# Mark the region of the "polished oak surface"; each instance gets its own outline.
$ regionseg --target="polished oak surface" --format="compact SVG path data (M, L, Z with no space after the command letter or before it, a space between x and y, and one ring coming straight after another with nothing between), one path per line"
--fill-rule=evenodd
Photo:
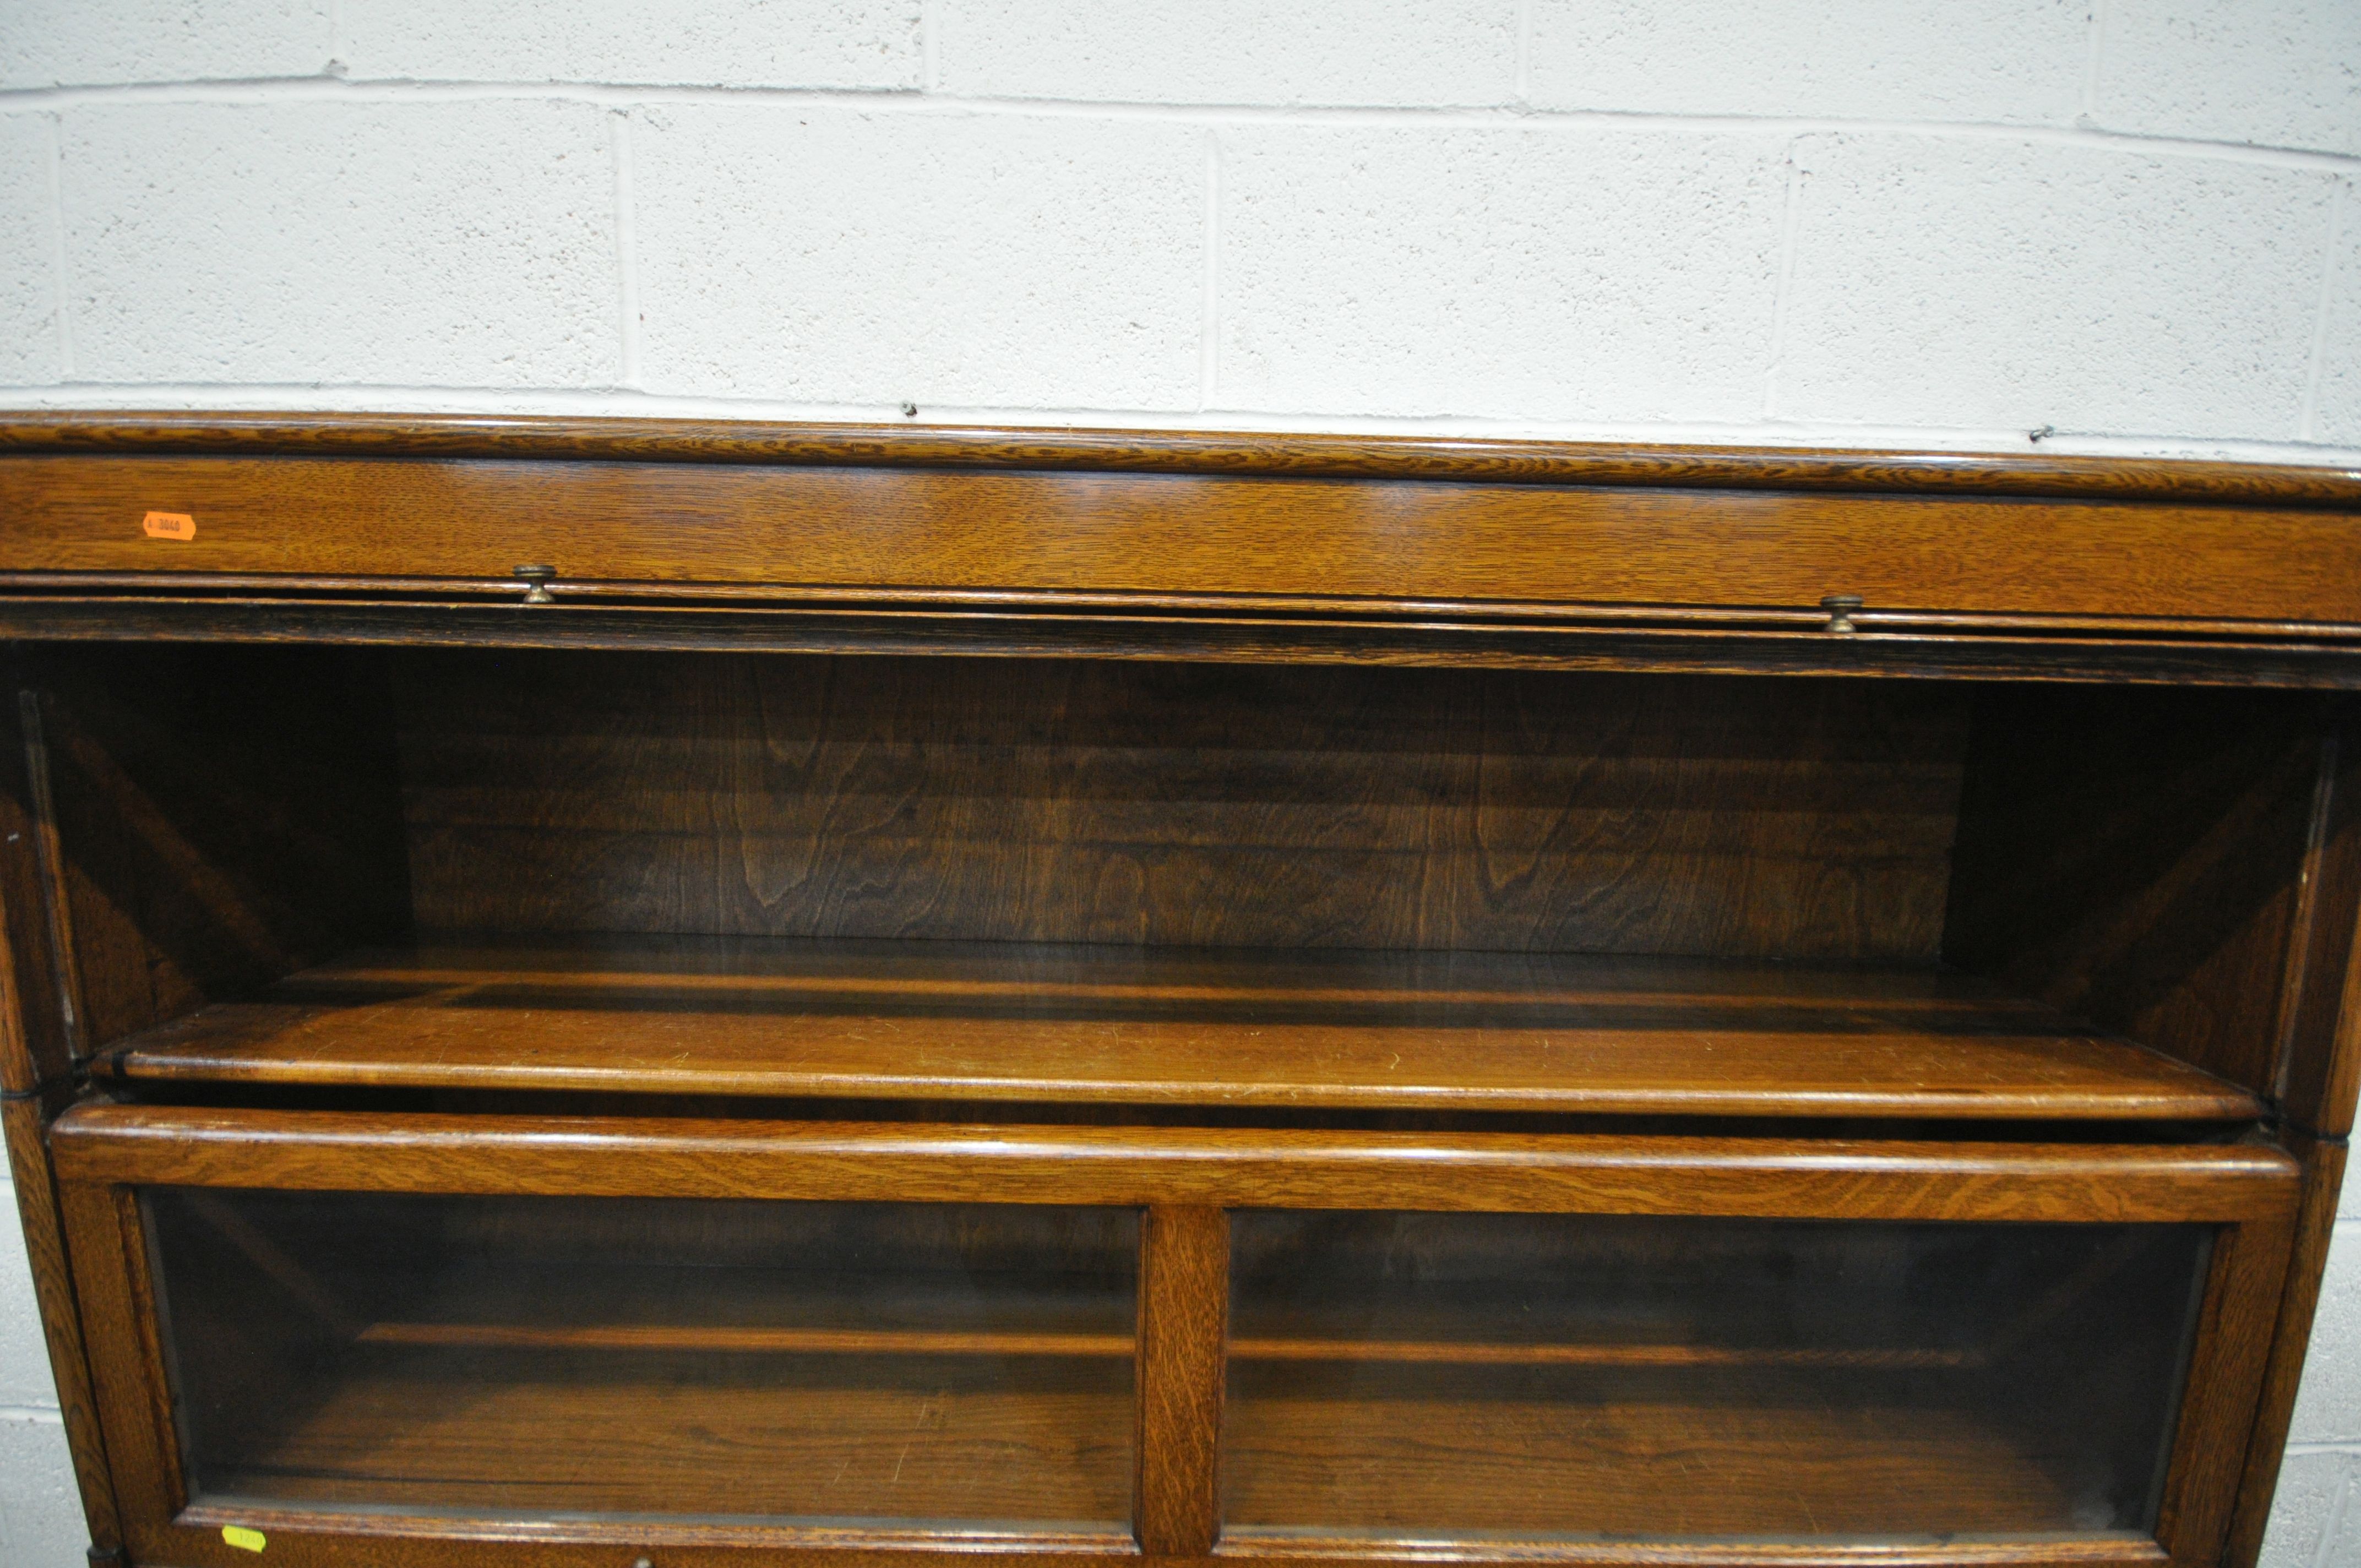
M2084 1219L2287 1223L2295 1209L2298 1167L2277 1148L2257 1144L2048 1143L1372 1131L1249 1127L735 1120L284 1111L84 1102L54 1123L50 1139L61 1181L103 1204L105 1186L177 1185L586 1196L719 1196L851 1201L1021 1202L1202 1207L1415 1208L1437 1211L2069 1222Z
M0 621L20 636L1001 652L1073 652L1124 658L2012 674L2360 685L2361 477L2337 470L2009 455L1576 445L1484 440L477 418L104 414L23 416L0 426ZM150 511L192 519L185 538L147 532ZM521 565L547 569L546 593L526 606ZM1864 607L1840 628L1822 602L1848 595Z
M257 1001L209 1007L127 1042L104 1064L118 1079L370 1088L600 1091L870 1099L1663 1113L2239 1120L2258 1113L2252 1095L2160 1055L2078 1028L2052 1010L1970 978L1917 969L1567 956L1160 949L1024 945L607 938L541 947L500 944L367 952L291 978Z
M1029 1535L1087 1530L1120 1541L1129 1478L1128 1446L1090 1437L1128 1428L1131 1400L1101 1370L1052 1368L1030 1393L1011 1394L906 1352L873 1365L874 1387L741 1387L702 1377L658 1354L629 1371L490 1383L495 1371L478 1358L452 1355L430 1373L389 1356L339 1382L271 1447L222 1466L203 1502L533 1515L582 1512L749 1522L785 1519Z
M2092 619L2138 613L2198 621L2361 624L2361 533L2335 511L2062 499L2001 505L1953 496L1631 488L1224 476L551 462L25 455L0 459L0 574L23 575L25 587L68 575L275 576L293 587L395 579L461 593L507 582L521 562L555 567L554 593L755 588L770 597L1004 594L1387 606L1686 606L1812 610L1828 595L1855 594L1881 610ZM196 520L187 541L146 535L140 519L162 509Z
M2010 453L1572 443L1485 437L797 422L539 415L155 411L15 411L0 419L0 451L14 453L126 453L574 459L700 464L822 465L1242 474L1382 478L1433 477L1497 482L2210 499L2224 502L2361 508L2361 471L2322 466Z

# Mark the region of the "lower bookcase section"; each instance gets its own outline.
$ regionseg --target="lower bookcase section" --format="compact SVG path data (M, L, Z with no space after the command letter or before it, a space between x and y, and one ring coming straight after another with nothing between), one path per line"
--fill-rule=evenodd
M145 1198L185 1476L194 1501L572 1519L675 1519L906 1530L1125 1535L1130 1512L1137 1212L1120 1209L354 1194L157 1189Z
M1966 1537L2152 1537L2211 1243L2206 1226L1929 1224L1574 1216L1256 1212L1234 1218L1232 1350L1222 1472L1229 1532L1434 1542L1473 1540L1928 1541Z
M2218 1552L2235 1475L2216 1459L2252 1414L2260 1339L2235 1326L2270 1318L2290 1239L2293 1165L2258 1145L1985 1144L1069 1126L935 1126L390 1115L86 1105L60 1120L52 1144L131 1564L250 1563L222 1530L262 1531L276 1562L686 1567L734 1555L996 1553L1045 1563L1122 1555L1311 1559L2200 1564Z

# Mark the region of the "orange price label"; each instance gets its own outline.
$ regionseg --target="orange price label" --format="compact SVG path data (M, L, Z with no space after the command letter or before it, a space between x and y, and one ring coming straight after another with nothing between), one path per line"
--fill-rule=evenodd
M145 514L142 526L144 533L149 537L186 541L194 537L195 522L191 515L159 511L149 511Z

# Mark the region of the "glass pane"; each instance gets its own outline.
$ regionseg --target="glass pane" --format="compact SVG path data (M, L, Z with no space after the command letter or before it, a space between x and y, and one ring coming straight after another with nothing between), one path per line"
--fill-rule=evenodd
M1444 1541L1488 1537L1601 1540L1872 1540L2150 1532L2211 1237L2210 1227L1763 1222L1573 1216L1253 1212L1234 1217L1232 1341L1223 1479L1228 1532Z
M1129 1514L1137 1218L1130 1211L1053 1208L158 1190L146 1199L191 1491L210 1500L508 1518L654 1517L865 1526L1124 1532Z

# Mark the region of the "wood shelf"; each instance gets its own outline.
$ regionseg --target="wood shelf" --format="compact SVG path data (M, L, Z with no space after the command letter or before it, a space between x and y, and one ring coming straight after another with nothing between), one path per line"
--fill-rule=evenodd
M2138 1046L2081 1028L2054 1010L1972 979L1928 969L1665 958L1340 951L1287 953L1049 945L617 938L530 946L498 943L365 951L291 977L253 1001L213 1005L126 1040L99 1066L127 1080L490 1091L573 1091L896 1100L1587 1113L2234 1121L2261 1113L2251 1092Z
M379 1304L402 1294L401 1275L362 1282L348 1295L314 1280L296 1261L254 1245L233 1227L222 1239L280 1281L302 1278L296 1291L335 1343L373 1348L665 1354L1129 1359L1137 1354L1135 1294L1094 1279L928 1278L742 1266L701 1269L692 1288L673 1270L609 1266L588 1279L573 1268L463 1267L440 1274L425 1299L390 1316ZM1766 1343L1744 1310L1698 1321L1692 1304L1638 1292L1604 1316L1576 1310L1526 1338L1469 1330L1467 1292L1413 1288L1389 1300L1386 1332L1337 1334L1311 1321L1264 1311L1224 1343L1228 1361L1487 1367L1774 1367L1796 1369L1959 1370L1988 1364L1983 1347L1938 1343ZM1478 1300L1494 1294L1489 1283L1473 1288ZM1634 1321L1661 1327L1633 1335Z
M424 1362L434 1351L369 1345L348 1358L281 1423L199 1476L198 1501L501 1515L547 1512L879 1524L895 1519L1050 1523L1072 1530L1126 1517L1128 1372L1121 1362L1073 1361L1010 1387L994 1374L877 1358L851 1374L734 1379L664 1354L605 1370L521 1376L509 1361ZM1773 1369L1721 1376L1710 1402L1639 1372L1613 1373L1574 1403L1552 1383L1460 1393L1416 1383L1378 1399L1340 1400L1296 1385L1292 1367L1255 1374L1229 1432L1227 1516L1237 1537L1351 1522L1376 1534L1596 1531L1645 1537L1869 1534L1940 1528L1989 1531L2073 1530L2068 1465L1966 1414L1905 1398L1828 1402Z
M915 1526L939 1524L1123 1534L1131 1481L1129 1369L1124 1362L1046 1363L1021 1386L937 1361L861 1363L859 1376L838 1380L716 1377L692 1359L660 1355L601 1373L575 1365L527 1377L501 1376L500 1364L429 1350L371 1346L339 1362L332 1376L243 1450L198 1473L197 1500L218 1504L252 1500L275 1508L449 1512L487 1517L558 1515Z
M472 1349L718 1353L722 1354L1127 1358L1136 1354L1136 1340L1128 1333L1057 1333L665 1325L557 1325L389 1321L366 1325L356 1337L357 1343ZM1451 1341L1338 1341L1312 1338L1238 1338L1226 1344L1231 1360L1463 1365L1671 1367L1763 1365L1804 1368L1946 1369L1979 1365L1982 1357L1965 1350L1796 1348L1635 1343L1495 1343Z
M1791 1383L1780 1372L1717 1373L1709 1398L1695 1381L1674 1387L1646 1374L1591 1374L1565 1388L1524 1378L1486 1390L1414 1381L1351 1398L1301 1384L1293 1368L1273 1365L1233 1385L1224 1464L1225 1537L1236 1544L1297 1536L1422 1540L1609 1536L1637 1541L1717 1538L1800 1540L2075 1530L2070 1466L1965 1412L1904 1398L1828 1400L1822 1386Z

